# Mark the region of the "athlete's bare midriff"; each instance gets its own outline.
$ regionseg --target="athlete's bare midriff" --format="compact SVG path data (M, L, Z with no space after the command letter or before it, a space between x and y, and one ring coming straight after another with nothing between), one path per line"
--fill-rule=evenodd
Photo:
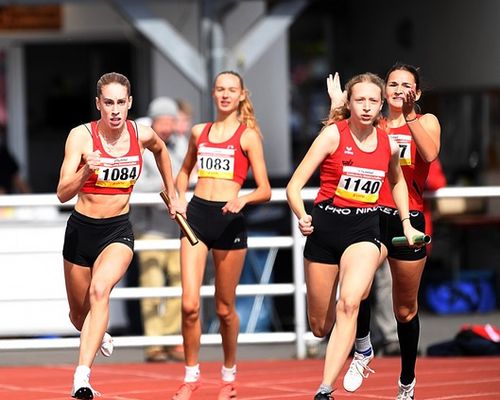
M233 199L237 197L240 189L241 189L241 185L236 182L231 180L227 180L210 178L199 178L194 192L194 195L200 198L211 201L227 201Z
M104 218L108 218L127 213L129 210L129 204L130 194L117 194L109 195L97 194L79 193L77 202L75 206L76 211L86 216L97 219Z

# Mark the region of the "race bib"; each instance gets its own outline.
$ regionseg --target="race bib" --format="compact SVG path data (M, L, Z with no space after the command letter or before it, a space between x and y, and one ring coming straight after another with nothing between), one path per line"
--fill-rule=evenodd
M380 189L384 180L385 175L384 171L372 169L348 166L344 166L342 174L337 187L336 194L337 195L343 198L368 203L375 203L378 199Z
M234 173L235 149L225 149L209 147L200 147L198 153L197 165L198 171L198 177L206 177L224 179L233 179Z
M400 151L400 166L411 166L411 136L407 135L393 134L388 135L399 145Z
M139 173L139 156L127 156L129 157L111 158L101 158L101 166L97 172L98 177L95 185L101 187L124 188L128 188L136 183Z

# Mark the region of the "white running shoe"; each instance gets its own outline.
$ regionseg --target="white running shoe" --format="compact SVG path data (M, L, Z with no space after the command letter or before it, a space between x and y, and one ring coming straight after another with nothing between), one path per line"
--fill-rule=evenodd
M73 385L71 393L71 396L76 399L87 400L92 400L96 396L101 396L101 394L92 388L89 382L90 374L87 374L75 372L74 377Z
M110 357L112 355L114 348L113 340L112 336L105 332L102 341L100 349L101 354L106 357Z
M352 360L348 370L345 375L343 381L343 386L346 391L351 392L355 391L362 385L363 379L368 377L370 373L374 373L375 371L368 367L368 365L374 357L373 349L370 356L365 356L360 353L354 352L354 356Z
M414 390L416 382L415 378L412 383L408 385L403 385L400 380L399 382L398 380L398 386L399 390L398 393L396 400L414 400Z

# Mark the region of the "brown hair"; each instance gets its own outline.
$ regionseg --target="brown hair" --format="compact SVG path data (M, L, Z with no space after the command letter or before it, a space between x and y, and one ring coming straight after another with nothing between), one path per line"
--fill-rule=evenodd
M102 88L107 85L113 83L117 83L122 85L126 87L128 96L132 95L131 94L131 85L127 77L119 73L115 72L111 72L105 74L101 76L97 82L97 97L100 97L102 93Z
M348 81L345 87L346 95L346 103L341 106L331 110L327 120L324 123L324 125L330 125L338 121L349 118L350 112L347 106L352 94L352 90L353 86L359 83L365 82L374 84L380 88L381 94L381 99L383 102L385 91L385 83L378 75L368 72L354 76ZM379 116L374 120L373 125L377 125L381 117L380 113Z
M218 73L214 80L214 85L215 87L215 82L219 76L226 74L232 75L238 78L242 90L245 94L245 100L241 101L238 108L239 120L250 128L256 130L260 135L261 133L260 128L256 118L254 110L253 105L250 99L250 94L244 84L243 79L240 74L234 71L229 70Z
M389 76L392 72L400 70L406 71L413 75L415 82L416 89L417 91L421 90L420 75L420 68L409 64L405 64L400 62L397 62L388 70L386 74L385 81L387 84L389 77Z

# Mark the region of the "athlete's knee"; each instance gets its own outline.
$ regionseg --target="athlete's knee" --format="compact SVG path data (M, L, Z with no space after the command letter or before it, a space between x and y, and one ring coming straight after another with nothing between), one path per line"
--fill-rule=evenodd
M193 323L197 321L199 319L200 315L200 304L199 300L191 300L193 301L183 299L182 304L182 313L183 321L185 321L188 323Z
M326 321L321 321L323 322L314 319L310 319L309 322L310 327L311 331L315 337L322 338L328 335L331 330L332 326L332 324L327 324Z
M109 300L111 289L109 286L101 282L97 281L92 283L89 290L89 295L91 303L92 304L98 302L103 302L101 301L109 302Z
M78 311L72 310L70 310L69 315L69 317L70 321L75 328L80 332L82 328L87 314L86 312L84 313L79 310Z
M236 315L235 305L230 303L225 302L218 300L220 301L216 301L216 313L218 317L220 322L228 324L232 320L233 320Z
M414 318L418 311L418 308L416 304L412 306L400 306L395 308L395 316L397 320L398 321L402 323L406 323L410 321Z
M317 337L322 338L328 335L333 327L334 319L330 318L323 318L319 316L315 315L308 311L308 320L310 329L314 336Z
M348 296L344 297L341 296L336 306L337 314L342 314L348 318L352 318L356 317L359 311L360 301L356 300L352 297Z

